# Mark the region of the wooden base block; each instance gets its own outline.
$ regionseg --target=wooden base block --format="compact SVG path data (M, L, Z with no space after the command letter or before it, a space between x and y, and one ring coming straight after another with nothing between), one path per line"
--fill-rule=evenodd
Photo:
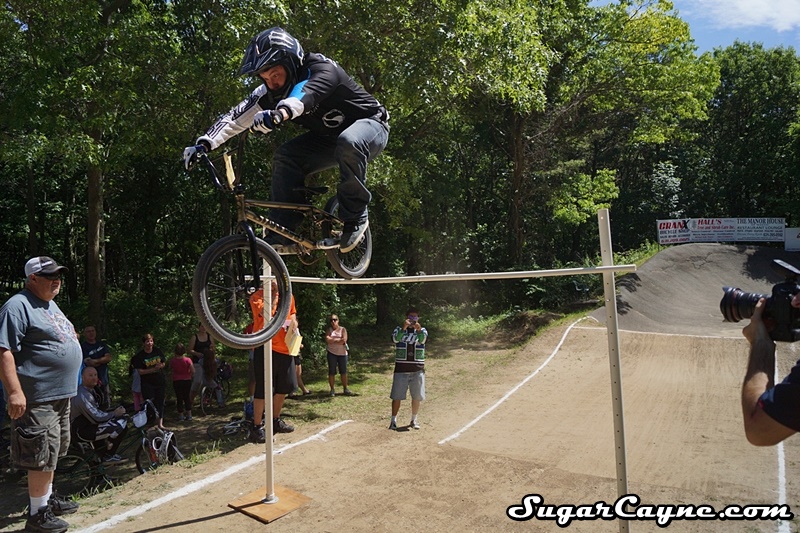
M269 523L281 517L298 508L312 499L291 489L279 486L275 486L275 494L277 501L273 503L264 503L267 493L266 486L248 494L229 502L228 506L264 523Z

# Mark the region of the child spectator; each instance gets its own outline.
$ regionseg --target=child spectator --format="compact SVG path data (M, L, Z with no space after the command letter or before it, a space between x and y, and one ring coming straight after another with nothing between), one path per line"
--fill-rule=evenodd
M224 407L225 405L222 389L217 383L215 379L217 375L218 363L217 359L215 355L215 351L212 343L212 347L201 349L202 357L202 365L204 376L204 383L205 387L215 390L217 402L220 407Z
M182 343L178 343L175 347L174 352L174 356L170 361L170 366L172 373L173 386L175 393L179 421L187 420L192 421L190 397L190 393L194 372L194 366L192 361L186 354L186 349Z

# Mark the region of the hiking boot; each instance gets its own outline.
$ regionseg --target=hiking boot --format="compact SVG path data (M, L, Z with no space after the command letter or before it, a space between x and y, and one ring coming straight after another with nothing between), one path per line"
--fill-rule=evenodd
M278 419L273 419L273 434L284 433L289 433L293 432L295 428L284 421L280 418L276 418Z
M50 505L47 505L39 508L37 514L28 517L25 527L25 531L48 533L61 533L66 532L69 526L67 522L56 517Z
M362 240L369 225L368 220L366 220L359 222L345 222L344 229L339 244L340 252L346 253L354 249Z
M250 430L249 441L256 443L265 443L266 441L265 431L263 426L255 426Z
M78 503L59 495L54 491L49 498L48 503L54 515L59 516L75 513L80 506Z

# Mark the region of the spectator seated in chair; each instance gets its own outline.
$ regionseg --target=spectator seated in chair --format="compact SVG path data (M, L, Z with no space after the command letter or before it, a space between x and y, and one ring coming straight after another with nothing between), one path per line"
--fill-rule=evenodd
M87 366L82 373L82 383L78 388L78 394L72 398L71 412L70 416L72 433L77 443L89 443L97 450L103 461L110 463L119 462L124 459L115 453L127 432L127 420L124 407L117 407L114 411L108 412L100 409L98 399L94 391L98 378L96 368Z

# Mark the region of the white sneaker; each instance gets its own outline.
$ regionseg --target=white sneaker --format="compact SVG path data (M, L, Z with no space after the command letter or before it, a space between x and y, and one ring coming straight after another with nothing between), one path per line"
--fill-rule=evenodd
M420 426L417 420L412 420L409 425L412 428L417 430L420 429Z

